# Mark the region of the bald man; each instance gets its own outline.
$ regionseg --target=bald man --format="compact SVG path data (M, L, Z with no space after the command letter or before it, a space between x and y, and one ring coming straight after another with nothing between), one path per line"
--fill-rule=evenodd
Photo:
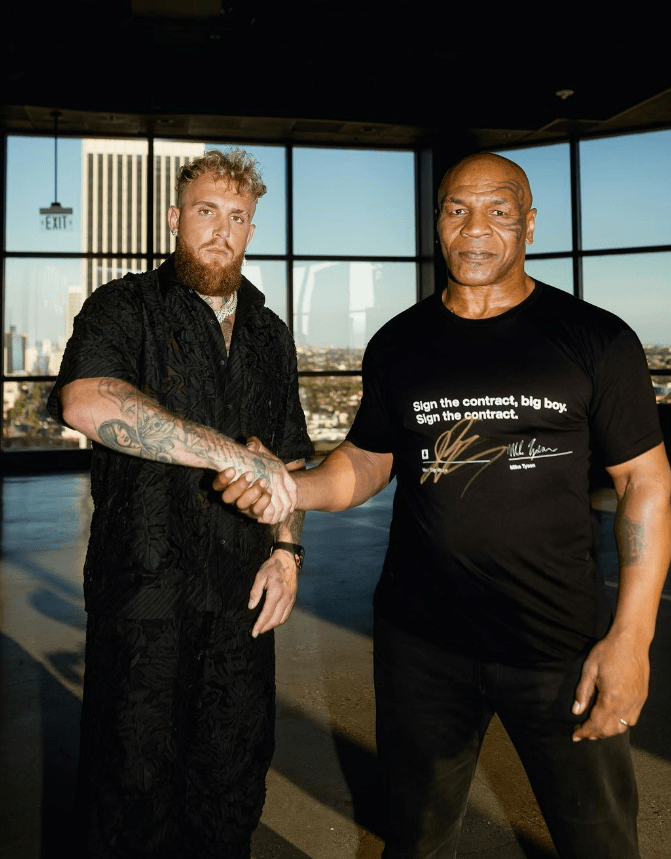
M496 712L520 755L560 856L565 859L637 859L637 794L630 758L628 729L636 723L647 695L649 645L671 552L670 475L645 358L634 332L619 318L532 278L524 272L525 246L533 241L536 215L527 177L517 164L492 153L463 159L448 171L439 189L438 235L450 274L444 290L399 314L370 341L363 363L364 396L347 440L318 467L296 477L300 509L338 510L362 503L396 476L397 484L388 551L375 597L375 674L379 757L384 771L388 816L384 859L453 859L470 787L487 725ZM592 450L597 447L618 492L616 532L620 562L620 588L614 618L592 555L588 470ZM223 496L262 521L273 513L262 486L240 479Z

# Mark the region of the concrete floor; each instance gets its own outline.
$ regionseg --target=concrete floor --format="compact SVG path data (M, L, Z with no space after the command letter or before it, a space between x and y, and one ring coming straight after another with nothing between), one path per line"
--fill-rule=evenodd
M254 838L253 859L379 859L382 848L375 776L374 715L372 685L371 598L385 549L392 493L388 490L362 508L339 514L308 514L305 531L307 559L292 620L277 633L278 685L277 750L268 780L268 796L262 822ZM0 856L7 859L48 859L67 855L75 830L71 810L76 766L85 623L81 590L81 575L90 515L87 475L6 478L2 485L2 551L0 571ZM499 722L489 730L477 772L458 856L485 859L549 859L556 857L522 768ZM640 831L642 859L667 859L671 854L671 620L671 591L667 584L653 651L652 693L642 719L631 735L641 797ZM614 594L616 562L608 497L599 503L599 562Z

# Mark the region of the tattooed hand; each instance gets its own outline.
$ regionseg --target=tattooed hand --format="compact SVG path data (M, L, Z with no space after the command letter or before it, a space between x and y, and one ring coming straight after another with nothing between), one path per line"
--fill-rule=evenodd
M284 520L295 509L296 499L296 487L284 464L277 458L254 437L246 444L251 454L249 470L237 470L232 467L225 469L218 474L213 483L213 488L222 492L222 498L226 504L234 504L244 513L264 524L276 524ZM291 485L291 506L287 508L280 508L280 499L274 496L273 475L281 475L287 478Z
M247 473L252 475L254 482L259 481L270 499L262 515L258 516L258 521L264 524L276 524L287 518L295 509L297 501L297 492L296 485L282 462L270 453L251 452L251 462ZM215 487L219 476L215 480Z

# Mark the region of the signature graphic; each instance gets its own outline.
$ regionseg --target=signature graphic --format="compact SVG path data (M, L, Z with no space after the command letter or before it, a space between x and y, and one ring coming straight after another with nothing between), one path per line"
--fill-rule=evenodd
M557 448L546 447L536 441L536 437L528 441L521 440L507 445L507 452L510 460L528 460L532 461L537 458L541 458L561 456L571 454L572 451L559 452Z
M436 441L434 449L435 460L423 473L419 479L422 484L432 478L435 484L443 475L452 473L465 465L474 464L480 465L466 484L461 494L462 498L471 484L482 472L486 468L494 462L508 450L508 446L504 445L476 451L473 447L478 444L486 444L486 440L481 438L477 433L467 435L475 422L475 418L461 419L452 427L441 434Z

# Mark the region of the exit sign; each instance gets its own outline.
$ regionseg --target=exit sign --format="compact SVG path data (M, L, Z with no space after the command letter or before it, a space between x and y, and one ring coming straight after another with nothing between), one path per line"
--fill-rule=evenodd
M41 231L57 232L72 231L73 227L73 208L64 208L57 202L52 204L49 208L40 208L40 223Z

